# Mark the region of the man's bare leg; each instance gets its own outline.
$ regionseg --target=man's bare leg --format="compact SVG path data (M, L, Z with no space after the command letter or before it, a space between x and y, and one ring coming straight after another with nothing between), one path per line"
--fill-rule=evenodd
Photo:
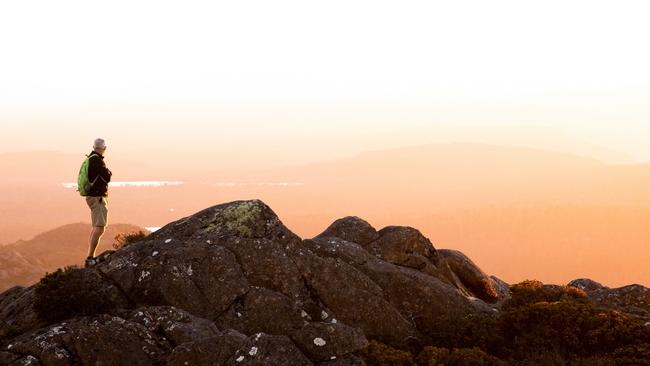
M102 226L93 226L93 228L91 232L89 246L88 257L94 258L95 256L95 252L102 235L104 234L105 228Z

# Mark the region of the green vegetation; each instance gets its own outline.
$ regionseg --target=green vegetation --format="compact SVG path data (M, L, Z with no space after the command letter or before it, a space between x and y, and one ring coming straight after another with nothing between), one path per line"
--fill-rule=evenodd
M149 234L141 230L136 232L119 234L115 236L115 242L112 247L116 250L123 248L130 244L144 240Z
M472 316L462 318L440 317L427 329L431 344L420 350L416 357L406 350L399 350L372 340L360 355L369 366L408 365L428 366L481 365L564 365L569 366L650 365L650 328L639 319L627 316L615 311L599 308L590 302L583 291L574 287L545 285L538 281L525 281L511 286L512 298L503 304L499 316L495 318Z
M111 308L111 303L102 289L102 278L98 273L82 269L73 266L69 266L64 269L59 269L55 272L46 274L35 287L35 299L34 308L41 319L51 322L61 321L71 317L104 313L108 312Z

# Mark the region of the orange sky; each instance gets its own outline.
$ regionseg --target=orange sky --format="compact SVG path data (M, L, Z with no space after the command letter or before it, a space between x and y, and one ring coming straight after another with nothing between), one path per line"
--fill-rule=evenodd
M580 0L570 2L552 1L536 4L510 0L487 3L466 0L451 2L410 1L402 3L367 1L331 1L324 5L293 0L222 3L199 1L184 4L161 1L115 1L111 7L75 0L53 3L44 1L37 7L17 1L0 4L0 35L3 56L0 62L0 152L41 149L76 152L97 136L106 137L116 152L146 149L174 153L188 150L215 153L214 147L245 147L252 161L268 154L278 144L298 144L302 154L285 153L274 156L275 160L303 161L348 155L371 148L408 146L420 143L468 139L465 134L448 130L467 127L491 130L497 126L541 126L556 129L574 139L626 154L638 161L650 161L650 148L644 137L649 135L650 49L641 46L650 30L646 17L650 6L643 1L614 4ZM329 148L321 143L310 150L308 140L343 140L347 142ZM520 145L536 146L534 139L514 133L508 139Z

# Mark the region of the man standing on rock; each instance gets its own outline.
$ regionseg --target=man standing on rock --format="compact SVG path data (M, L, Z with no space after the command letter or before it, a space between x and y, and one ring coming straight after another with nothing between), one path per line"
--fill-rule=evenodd
M104 155L107 147L104 139L98 138L94 141L93 150L88 157L88 181L93 183L90 188L86 197L86 201L91 210L92 230L90 235L88 255L85 261L85 268L96 264L95 252L101 237L104 233L107 222L108 207L107 203L108 191L108 184L111 179L112 173L106 166L104 162Z

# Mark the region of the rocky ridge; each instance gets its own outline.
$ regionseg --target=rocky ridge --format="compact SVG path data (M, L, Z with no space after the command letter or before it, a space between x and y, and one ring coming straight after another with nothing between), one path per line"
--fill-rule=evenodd
M508 284L485 273L460 251L436 249L417 229L392 225L378 231L360 217L350 216L336 220L319 236L303 240L289 230L266 204L258 199L217 205L167 225L139 242L131 244L115 252L104 252L101 264L83 271L83 278L109 302L109 312L87 316L77 316L55 323L46 322L34 311L35 287L15 287L0 295L0 365L69 365L88 364L119 365L128 354L129 362L140 365L222 364L227 365L364 365L357 353L373 339L398 348L416 350L428 343L427 334L434 329L438 318L470 315L497 316L500 306L509 296Z

